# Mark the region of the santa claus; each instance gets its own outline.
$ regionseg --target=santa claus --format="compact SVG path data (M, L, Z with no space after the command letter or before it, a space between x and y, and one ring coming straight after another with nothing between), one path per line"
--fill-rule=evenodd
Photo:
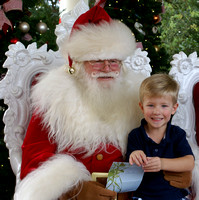
M130 29L122 23L116 20L112 20L102 7L96 5L77 19L74 25L69 39L60 46L60 50L65 57L69 57L69 64L52 70L50 72L39 77L37 84L33 87L32 98L34 112L27 131L22 147L23 153L22 157L21 176L21 181L16 190L14 200L45 200L68 199L75 198L79 200L93 199L98 200L115 199L116 193L106 189L101 185L91 180L91 173L96 172L108 172L113 161L124 161L128 133L140 123L141 115L138 105L138 92L139 86L143 79L146 78L143 74L136 73L132 70L126 67L123 61L134 53L136 46L135 40Z

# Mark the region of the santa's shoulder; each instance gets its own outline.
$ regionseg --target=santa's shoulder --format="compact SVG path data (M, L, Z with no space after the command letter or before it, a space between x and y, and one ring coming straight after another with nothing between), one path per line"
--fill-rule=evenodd
M74 84L74 80L72 79L70 74L67 71L66 66L62 66L57 68L53 69L46 73L41 74L37 79L37 83L32 87L31 94L31 98L33 105L44 105L51 104L52 101L56 101L63 100L64 97L69 93L74 91L74 89L72 89L72 85Z

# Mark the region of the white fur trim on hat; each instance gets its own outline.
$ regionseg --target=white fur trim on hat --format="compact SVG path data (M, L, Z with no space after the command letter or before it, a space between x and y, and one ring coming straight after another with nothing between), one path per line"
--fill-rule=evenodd
M102 21L100 24L92 24L87 23L86 25L80 25L79 28L81 29L75 29L72 33L68 41L63 42L63 45L60 46L60 51L66 58L70 56L72 60L77 61L95 60L114 59L123 60L134 53L136 46L135 39L130 29L123 23L117 20L111 20L111 22Z
M60 155L56 155L52 158L45 162L37 169L28 174L19 184L16 189L16 192L14 196L14 200L54 200L59 198L63 193L68 191L80 181L86 181L90 180L90 174L82 163L78 162L70 156L66 155Z

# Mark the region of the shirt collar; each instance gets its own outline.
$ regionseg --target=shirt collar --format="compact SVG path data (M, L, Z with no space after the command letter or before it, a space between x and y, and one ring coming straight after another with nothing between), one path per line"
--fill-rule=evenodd
M169 142L170 140L170 134L171 124L171 120L167 123L167 127L166 132L162 141L161 140L161 144L163 142L166 143L164 142ZM142 130L143 135L144 133L144 138L147 140L151 140L151 139L147 134L144 128L145 124L147 124L146 120L143 118L141 121L141 126L140 126Z

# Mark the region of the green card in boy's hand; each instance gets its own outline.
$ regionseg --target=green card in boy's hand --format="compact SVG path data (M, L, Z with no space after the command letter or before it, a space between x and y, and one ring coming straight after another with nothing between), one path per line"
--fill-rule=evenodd
M127 162L113 162L113 163L109 171L108 175L106 188L117 192L117 193L134 191L138 188L142 180L144 173L143 169L140 167L134 164L135 165L131 165Z

